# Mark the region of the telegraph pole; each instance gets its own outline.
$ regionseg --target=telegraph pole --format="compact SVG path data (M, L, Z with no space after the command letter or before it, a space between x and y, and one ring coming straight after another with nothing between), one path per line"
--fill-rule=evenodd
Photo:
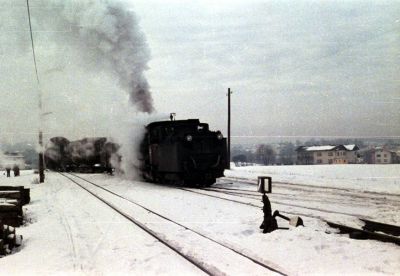
M43 119L42 102L42 96L40 88L40 84L37 67L35 51L33 35L32 31L31 18L29 4L29 0L26 0L28 17L30 35L31 41L32 53L34 64L37 82L38 96L39 118L39 135L38 139L39 147L39 158L38 162L39 172L39 183L43 183L44 181L44 165L43 146L43 142L42 123Z
M42 132L43 126L43 119L44 113L43 115L42 99L42 95L39 84L38 82L38 90L39 106L38 104L39 110L39 135L38 139L39 147L39 160L38 164L39 174L39 183L43 183L45 178L44 171L44 156L43 151L44 153L43 140L43 130Z
M227 93L228 99L228 131L227 144L228 142L227 149L227 169L230 169L230 153L231 145L230 147L231 141L231 95L232 93L229 87L228 89L228 95Z
M39 169L39 183L43 183L44 181L45 176L44 175L44 162L43 145L43 133L41 127L39 130L39 145L40 149L39 154L39 165L38 163Z

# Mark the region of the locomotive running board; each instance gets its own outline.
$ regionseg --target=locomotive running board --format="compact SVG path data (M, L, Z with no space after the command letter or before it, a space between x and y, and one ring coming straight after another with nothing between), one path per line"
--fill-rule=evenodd
M356 228L331 222L327 221L325 221L329 226L335 228L339 229L341 234L349 234L350 238L357 239L370 239L385 242L389 242L394 243L398 245L400 245L400 238L394 236L378 233L372 232L367 230L361 229Z

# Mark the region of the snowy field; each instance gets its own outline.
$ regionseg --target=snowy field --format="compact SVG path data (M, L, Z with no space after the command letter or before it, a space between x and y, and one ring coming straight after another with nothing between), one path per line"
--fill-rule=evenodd
M274 182L281 182L319 186L324 186L354 189L361 191L367 191L384 192L400 195L400 164L379 165L361 164L350 164L346 165L315 165L309 166L305 165L287 166L262 166L232 167L231 171L226 171L225 176L236 178L251 179L256 180L258 175L264 175L271 176Z
M400 215L399 165L378 166L368 165L333 165L329 166L297 166L249 167L232 168L214 187L220 189L200 190L192 189L184 190L135 181L130 181L114 176L99 174L79 175L116 193L118 197L74 177L74 179L89 191L84 190L60 174L47 173L45 184L31 184L36 176L30 171L17 178L0 175L0 185L23 185L31 188L31 203L25 207L26 224L16 230L24 236L23 246L11 255L0 259L0 275L52 275L56 274L93 275L191 275L205 274L201 270L136 226L91 195L88 191L94 193L110 202L193 258L203 263L216 275L271 275L277 273L258 267L255 263L217 245L188 230L192 229L276 269L287 275L398 275L400 271L400 247L394 244L368 240L353 240L329 227L321 219L334 220L350 224L359 224L357 217L365 217L375 220L399 225ZM296 214L303 218L305 227L292 227L279 218L278 225L289 229L262 234L258 228L262 220L260 197L254 193L256 187L255 182L258 175L272 175L274 182L273 193L269 195L273 210L277 209L289 216ZM133 201L187 227L184 229L141 208L125 199ZM219 193L224 189L230 189L230 194ZM240 190L243 196L233 193L234 189Z

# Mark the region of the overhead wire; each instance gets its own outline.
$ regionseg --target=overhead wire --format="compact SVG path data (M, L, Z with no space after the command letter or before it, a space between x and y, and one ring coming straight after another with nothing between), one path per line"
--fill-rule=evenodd
M29 3L29 0L26 0L27 9L29 25L30 35L32 50L33 59L34 63L35 71L36 75L37 83L40 84L38 72L36 58L34 43L32 28L31 19Z

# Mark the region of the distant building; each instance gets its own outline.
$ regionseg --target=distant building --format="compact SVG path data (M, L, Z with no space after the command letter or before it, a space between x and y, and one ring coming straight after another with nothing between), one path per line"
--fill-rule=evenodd
M17 166L21 169L25 169L26 166L24 156L19 152L5 152L4 154L0 156L0 167L1 169L5 169L7 167L14 168L12 167Z
M396 152L390 150L384 147L377 147L370 149L366 150L363 154L364 158L364 162L370 164L388 164L397 163L397 156Z
M352 164L357 163L357 151L359 148L355 145L326 145L322 146L301 146L296 149L297 155L297 164L301 165L322 164Z

